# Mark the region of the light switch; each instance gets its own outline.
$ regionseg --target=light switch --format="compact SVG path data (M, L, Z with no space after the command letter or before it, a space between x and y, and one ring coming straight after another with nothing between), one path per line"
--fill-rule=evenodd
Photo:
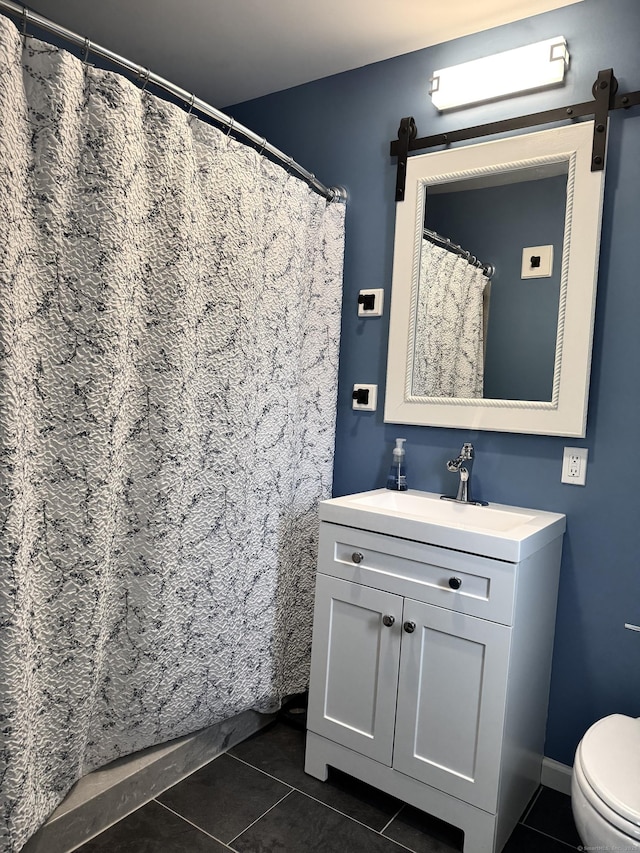
M522 264L521 279L530 278L551 277L553 265L553 245L537 246L524 248L522 252Z

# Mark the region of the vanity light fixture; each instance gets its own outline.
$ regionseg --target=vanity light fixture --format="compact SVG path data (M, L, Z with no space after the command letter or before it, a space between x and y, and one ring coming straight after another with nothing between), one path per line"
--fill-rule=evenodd
M496 99L514 94L561 84L570 59L565 38L558 36L551 39L435 71L431 80L430 94L434 105L439 111Z

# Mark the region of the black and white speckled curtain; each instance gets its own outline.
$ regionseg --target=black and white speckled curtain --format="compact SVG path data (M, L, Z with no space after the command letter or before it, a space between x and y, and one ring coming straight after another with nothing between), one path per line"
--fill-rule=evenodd
M30 38L25 52L14 24L0 16L0 731L0 850L18 851L80 776L121 755L197 730L247 708L272 709L284 694L306 688L319 499L330 496L334 440L344 212L253 150L114 74L87 67L68 53Z
M483 396L484 376L484 293L489 281L480 268L473 266L464 258L436 245L424 237L422 244L416 316L412 393L417 396L438 397L478 398Z

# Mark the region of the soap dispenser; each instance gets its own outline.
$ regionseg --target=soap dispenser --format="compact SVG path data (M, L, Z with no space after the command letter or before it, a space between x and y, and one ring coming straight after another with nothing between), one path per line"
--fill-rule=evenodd
M386 488L391 490L404 491L408 489L406 477L405 452L404 444L407 440L399 437L396 441L396 446L393 451L393 459L387 480Z

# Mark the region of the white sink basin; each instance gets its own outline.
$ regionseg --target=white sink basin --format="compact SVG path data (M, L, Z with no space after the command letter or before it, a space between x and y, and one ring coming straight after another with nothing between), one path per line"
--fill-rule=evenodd
M496 504L478 506L442 500L438 494L411 490L400 492L381 489L320 502L320 516L322 520L424 542L513 562L518 562L564 532L566 518L561 514Z
M497 509L496 505L487 507L442 500L436 495L415 491L401 492L382 491L371 493L366 493L360 497L355 497L354 503L360 506L367 507L380 511L387 511L413 517L421 520L471 529L491 531L508 531L533 520L534 516L525 511Z

